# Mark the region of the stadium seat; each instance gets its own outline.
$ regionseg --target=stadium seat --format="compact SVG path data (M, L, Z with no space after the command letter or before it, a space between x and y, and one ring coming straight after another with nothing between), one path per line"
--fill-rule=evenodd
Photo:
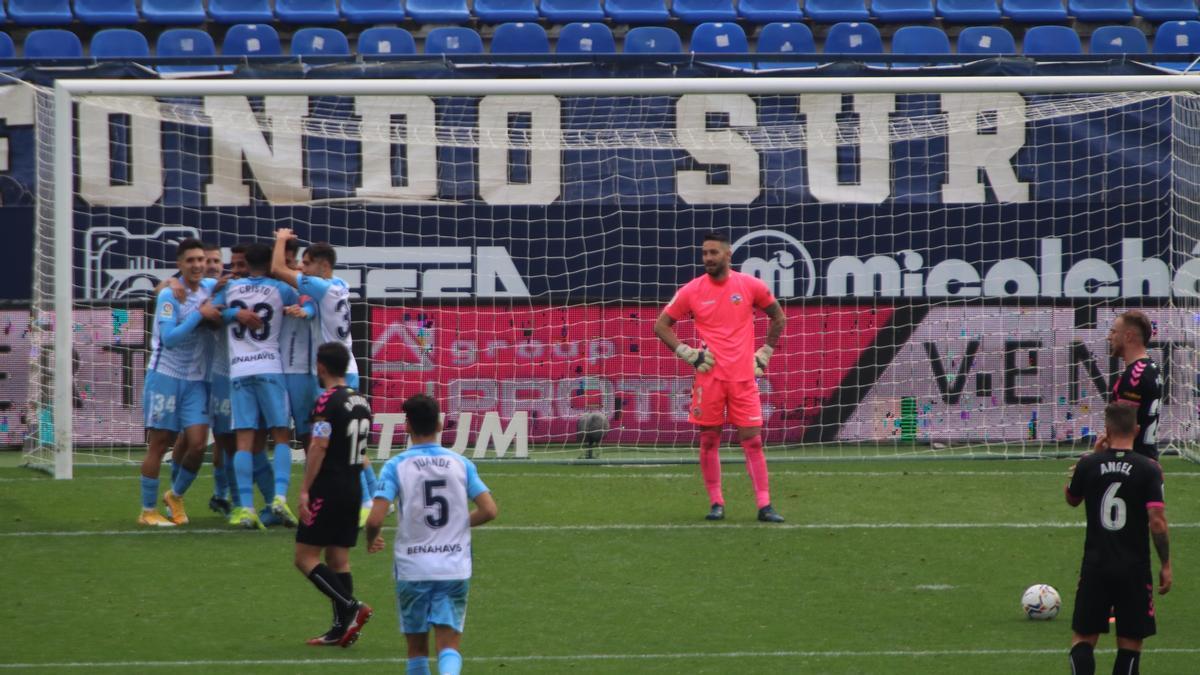
M145 35L140 31L122 28L112 28L99 31L91 38L89 52L92 57L101 58L133 58L150 56L150 47Z
M290 48L293 55L305 56L312 55L316 56L327 55L350 55L349 43L345 35L338 29L314 27L301 29L295 32L291 40Z
M1066 21L1068 17L1066 10L1061 0L1002 0L1002 7L1004 15L1017 22L1028 23L1050 23Z
M798 22L803 20L803 12L800 7L799 0L740 0L738 4L739 15L745 20L757 23L786 22Z
M278 33L271 24L239 24L230 27L227 32L222 43L222 54L226 56L276 56L283 54Z
M143 16L148 23L172 25L189 25L205 23L207 17L202 0L142 0L141 8Z
M648 54L657 53L683 53L682 43L679 36L673 29L662 27L638 27L630 30L626 35L624 41L624 53Z
M616 23L642 24L651 23L665 23L670 19L665 0L605 0L605 10L608 16Z
M208 0L208 12L213 21L220 23L233 24L261 24L274 22L275 18L269 4L268 0Z
M337 0L275 0L275 14L280 22L299 24L337 23L340 19Z
M1036 26L1029 29L1024 36L1023 45L1023 55L1045 55L1082 54L1082 46L1078 33L1071 27L1051 25L1049 26Z
M872 0L871 7L872 16L880 22L897 23L928 22L933 21L935 16L933 0Z
M1199 15L1195 0L1134 0L1134 14L1149 21L1157 22L1196 19Z
M817 54L812 32L806 24L797 22L775 22L762 27L757 40L757 52L761 54ZM805 68L814 68L818 63L809 61L758 61L758 69Z
M431 30L425 40L425 54L483 54L482 40L477 32L470 28L462 27L444 27Z
M831 27L825 41L824 48L824 54L879 54L883 52L882 40L878 29L870 23L852 22L840 22Z
M11 37L6 33L0 31L0 58L15 58L16 54L15 46Z
M596 22L605 20L605 15L600 0L543 0L540 4L541 15L550 22L555 23L586 22Z
M127 25L136 24L140 18L135 0L74 0L74 14L81 22L91 25Z
M1154 38L1153 49L1154 54L1185 54L1195 56L1200 56L1200 21L1172 21L1161 24L1156 31ZM1179 70L1185 70L1189 68L1191 62L1186 61L1158 62L1161 67Z
M528 22L537 22L540 18L534 0L474 0L473 8L476 18L483 23Z
M985 26L986 27L969 27L962 30L957 39L957 53L962 54L979 54L986 55L1009 54L1017 54L1015 40L1006 28Z
M8 15L11 22L21 25L46 26L71 24L73 18L69 0L8 0Z
M23 51L26 58L74 58L83 56L83 47L79 39L73 32L62 29L41 29L30 32L25 38Z
M1090 37L1089 48L1090 54L1142 54L1149 53L1149 48L1145 35L1137 28L1130 26L1105 26L1095 30Z
M672 0L671 10L674 16L687 23L698 24L708 22L732 22L737 20L737 13L734 7L733 0Z
M405 54L417 54L414 38L407 30L396 27L373 27L365 30L359 35L357 43L357 53L364 55Z
M402 0L341 0L341 9L348 22L358 24L401 22L405 20L406 14Z
M600 23L571 23L562 28L557 39L556 52L560 54L575 54L616 53L615 41L612 32L606 24Z
M216 55L216 48L210 35L204 30L184 28L168 29L159 35L156 45L156 55L160 57L210 57ZM216 71L221 70L219 65L158 65L157 70L161 73L201 72Z
M949 38L944 31L939 28L930 26L904 26L897 30L892 39L892 54L918 55L931 54L950 54L951 50ZM925 63L913 61L903 62L897 61L892 65L899 68L911 68L935 64L930 62Z
M1070 15L1081 21L1094 22L1129 22L1133 17L1133 11L1129 0L1068 0L1068 10Z
M998 22L1001 18L1001 12L995 0L937 0L937 11L939 16L949 23L985 23Z
M738 54L743 54L751 52L744 31L738 24L730 22L708 22L700 24L696 27L691 37L690 52L697 54L721 53ZM727 67L733 67L747 69L754 69L754 63L742 61L740 62L715 60L711 64Z
M466 0L408 0L407 9L409 16L419 23L466 23L471 17Z
M814 21L821 23L854 22L867 21L870 17L866 7L865 0L805 0L804 9L807 16Z
M550 53L549 41L545 29L539 24L535 23L515 22L498 25L491 39L491 54L543 54Z

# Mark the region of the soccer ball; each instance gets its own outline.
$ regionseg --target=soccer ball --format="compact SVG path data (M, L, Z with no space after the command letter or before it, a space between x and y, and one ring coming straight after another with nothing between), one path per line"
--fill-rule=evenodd
M1022 608L1027 617L1034 620L1050 620L1058 615L1061 605L1061 599L1059 593L1051 586L1044 584L1037 584L1025 590L1021 599Z
M609 420L603 413L596 411L590 411L578 417L578 441L586 447L586 458L592 458L599 453L594 450L594 446L599 443L610 429Z

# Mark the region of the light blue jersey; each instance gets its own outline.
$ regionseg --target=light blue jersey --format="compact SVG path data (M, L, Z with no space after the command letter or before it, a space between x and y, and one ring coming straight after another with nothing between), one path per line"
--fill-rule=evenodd
M199 306L211 298L215 280L202 278L198 290L188 292L186 299L182 303L178 301L170 287L163 290L157 296L154 325L152 330L150 359L147 369L180 380L205 382L207 375L207 334L196 329L203 317L199 311Z
M318 346L328 342L341 342L352 355L346 373L357 376L358 370L352 347L351 326L350 292L348 286L342 279L335 277L327 279L310 275L297 274L297 287L300 294L311 297L317 306L317 313L315 331ZM314 350L314 371L315 373L315 348Z

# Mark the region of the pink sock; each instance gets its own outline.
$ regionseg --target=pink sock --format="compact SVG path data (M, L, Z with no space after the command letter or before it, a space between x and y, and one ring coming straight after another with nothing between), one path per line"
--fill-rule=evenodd
M706 431L700 433L700 462L702 474L711 504L724 504L721 486L721 469L719 453L720 441L720 433L715 431Z
M741 442L744 452L747 470L751 480L755 494L757 506L760 509L770 504L769 481L768 471L764 453L762 439L759 434L749 439Z

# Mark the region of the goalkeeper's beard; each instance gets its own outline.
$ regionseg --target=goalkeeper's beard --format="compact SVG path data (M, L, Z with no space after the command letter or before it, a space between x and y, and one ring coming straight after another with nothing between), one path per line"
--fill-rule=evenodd
M722 276L728 271L728 263L719 262L711 266L706 265L705 268L707 274L714 279Z

